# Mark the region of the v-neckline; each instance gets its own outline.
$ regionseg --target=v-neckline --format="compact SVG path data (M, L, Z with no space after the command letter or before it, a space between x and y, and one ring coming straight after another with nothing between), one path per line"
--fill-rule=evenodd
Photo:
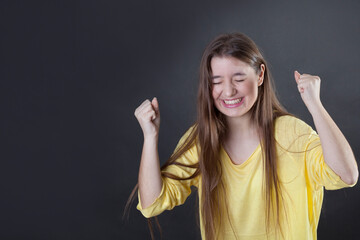
M239 164L235 164L225 149L223 145L221 145L222 152L223 150L225 154L227 159L232 166L238 167L242 167L248 164L255 154L256 153L260 150L261 146L261 143L258 144L258 145L249 157L243 162Z

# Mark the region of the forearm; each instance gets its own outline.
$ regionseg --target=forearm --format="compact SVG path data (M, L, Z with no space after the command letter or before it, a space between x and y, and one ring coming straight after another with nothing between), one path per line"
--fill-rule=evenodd
M316 129L319 135L322 146L324 158L325 162L329 165L332 170L338 174L345 183L350 184L355 183L358 177L358 169L356 161L354 155L350 146L346 139L338 127L327 112L321 103L318 103L314 108L310 110Z
M145 208L151 205L159 195L161 191L162 187L162 180L161 176L159 160L158 151L158 141L157 137L152 137L144 138L143 150L142 153L138 179L139 187L139 191L141 199L142 208Z

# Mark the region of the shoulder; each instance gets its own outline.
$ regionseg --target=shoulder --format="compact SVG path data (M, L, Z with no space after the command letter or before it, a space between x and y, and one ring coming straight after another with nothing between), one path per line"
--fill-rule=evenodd
M173 154L177 152L178 152L182 153L178 156L177 162L182 162L186 164L193 164L197 162L198 160L198 150L196 130L197 130L196 125L192 125L189 129L187 129L178 142Z
M191 140L195 140L196 136L194 136L194 135L196 131L196 125L192 125L191 127L187 129L185 133L183 134L178 143L177 149L180 145L186 144L186 142Z
M281 116L275 119L274 124L275 131L294 131L297 133L308 133L313 131L312 128L312 127L302 120L294 116L290 115L283 115L285 116Z
M312 129L312 127L302 120L296 117L289 115L285 115L287 116L282 116L275 119L274 124L274 133L276 141L284 146L293 145L295 142L298 143L300 148L303 147L301 146L315 137L317 137L317 133Z

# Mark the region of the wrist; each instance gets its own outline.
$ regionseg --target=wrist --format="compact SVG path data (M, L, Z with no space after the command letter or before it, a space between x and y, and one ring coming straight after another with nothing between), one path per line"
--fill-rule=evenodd
M324 108L320 100L316 101L314 101L309 104L306 104L306 106L311 115L315 114L320 111L324 109Z
M158 140L158 133L155 133L151 134L147 134L145 135L144 133L144 142L150 142L148 143L157 142Z
M318 103L310 105L308 108L309 111L312 116L313 117L314 117L319 114L325 111L326 111L324 107L320 101Z

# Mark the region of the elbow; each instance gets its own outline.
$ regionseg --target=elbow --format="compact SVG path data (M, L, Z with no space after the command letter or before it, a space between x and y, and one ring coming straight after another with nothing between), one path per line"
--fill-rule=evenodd
M350 169L349 167L348 173L343 180L346 184L354 186L357 183L359 175L358 166L356 161L355 159L355 157L352 165Z
M353 176L352 181L353 179L352 184L353 185L355 185L357 183L359 175L358 167L356 162L355 160L355 164Z
M350 185L355 185L357 183L359 175L358 169L356 168L351 174L348 174L348 176L342 180L347 184Z
M353 175L352 179L350 180L352 180L351 185L355 185L357 183L359 175L358 169L356 167L356 170L354 174Z
M354 177L352 178L345 180L347 181L344 180L345 183L347 183L347 184L352 186L356 184L358 179L358 177Z

